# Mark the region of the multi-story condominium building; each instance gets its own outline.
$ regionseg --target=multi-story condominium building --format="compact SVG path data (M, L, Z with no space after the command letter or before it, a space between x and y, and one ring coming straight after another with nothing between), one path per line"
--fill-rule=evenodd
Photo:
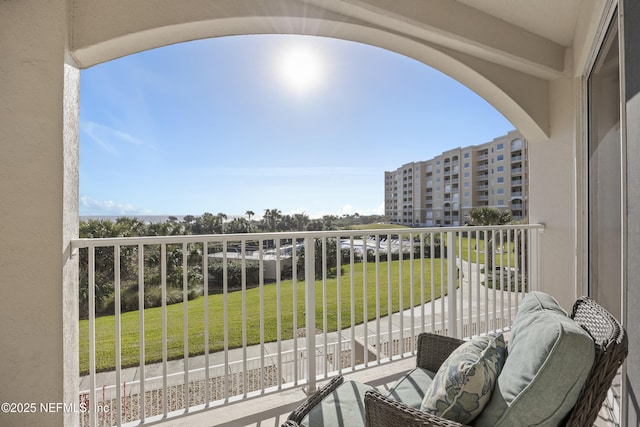
M393 171L385 173L385 215L388 221L399 224L429 226L453 226L462 225L468 222L470 209L481 207L493 207L503 210L511 210L514 220L521 220L527 217L527 143L518 131L513 131L484 144L449 150L429 160L408 163Z

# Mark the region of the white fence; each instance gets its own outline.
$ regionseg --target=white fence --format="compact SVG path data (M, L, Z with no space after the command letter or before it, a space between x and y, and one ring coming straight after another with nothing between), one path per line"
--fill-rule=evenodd
M461 337L509 328L523 294L537 288L538 240L543 228L539 225L404 229L98 239L80 239L72 243L81 260L81 301L87 319L81 321L81 390L81 425L143 424L297 386L315 389L316 381L339 373L382 364L414 354L417 335L424 331ZM160 302L157 308L140 309L155 291ZM273 281L265 278L266 260L279 272ZM105 303L104 294L112 292L113 303ZM204 295L190 300L201 288ZM309 357L308 349L313 347L315 357ZM178 304L171 304L178 294Z

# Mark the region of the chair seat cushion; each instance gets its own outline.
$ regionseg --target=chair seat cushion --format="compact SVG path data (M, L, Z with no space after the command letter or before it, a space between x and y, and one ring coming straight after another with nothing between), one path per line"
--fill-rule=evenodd
M332 393L328 395L307 414L300 423L301 426L310 427L332 426L341 427L365 427L365 418L364 395L366 391L375 389L373 387L353 381L346 381L335 389Z
M574 405L592 367L595 353L594 342L587 332L571 319L550 295L540 292L532 292L523 299L513 324L508 346L508 356L497 382L489 404L474 422L474 426L481 427L558 426Z
M451 353L441 366L435 376L431 385L427 390L420 409L424 411L452 421L468 424L478 416L488 402L499 374L505 361L506 345L502 334L480 336L464 343Z
M435 373L423 368L417 367L410 371L396 382L387 395L389 397L415 409L419 409L426 391L430 386L433 380Z

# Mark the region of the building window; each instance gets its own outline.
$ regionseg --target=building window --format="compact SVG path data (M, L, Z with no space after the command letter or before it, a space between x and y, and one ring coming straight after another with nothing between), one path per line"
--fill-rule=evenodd
M505 155L501 154L497 156L497 161L501 161L504 160L504 156Z
M498 166L497 168L497 172L504 172L504 166Z
M498 177L497 179L497 183L503 183L504 181L504 177Z
M498 205L500 206L504 206L505 204L504 200L503 199L499 199L498 201Z
M502 188L498 188L497 190L497 194L504 194L504 189Z
M468 158L470 157L470 153L467 152L463 154L463 158L467 159Z
M498 145L497 143L496 149L498 150L502 150L504 149L504 145L503 143L499 143Z
M464 188L468 188L470 187L470 183L468 182L466 182L463 184Z
M464 193L464 197L466 198L470 197L470 192L466 191Z
M469 178L470 176L470 172L464 172L464 178Z
M468 168L470 167L470 163L469 162L465 162L464 164L464 168Z

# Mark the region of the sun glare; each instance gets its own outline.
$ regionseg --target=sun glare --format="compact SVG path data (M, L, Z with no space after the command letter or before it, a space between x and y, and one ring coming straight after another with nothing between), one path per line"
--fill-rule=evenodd
M322 80L323 74L322 64L317 53L309 49L300 47L296 47L290 49L283 53L280 62L280 73L284 83L299 94L304 94L309 92L318 87Z

